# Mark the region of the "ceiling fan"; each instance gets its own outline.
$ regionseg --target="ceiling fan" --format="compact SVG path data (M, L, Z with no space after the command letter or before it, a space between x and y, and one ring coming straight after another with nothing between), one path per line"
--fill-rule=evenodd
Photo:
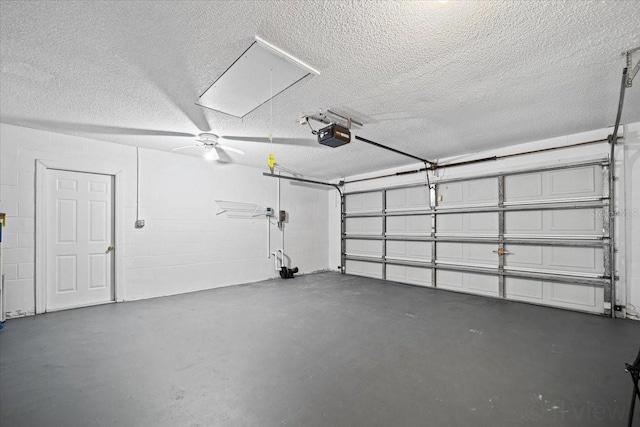
M218 140L250 142L267 144L271 143L294 146L307 146L314 145L314 140L307 138L285 137L276 137L272 138L251 136L218 135L208 132L209 128L208 124L197 126L201 133L197 134L188 132L115 126L39 119L33 119L9 116L2 116L2 122L4 123L67 134L90 137L96 137L100 140L100 135L133 136L145 136L172 137L181 142L195 139L196 143L177 147L170 151L176 151L196 146L203 146L205 150L205 157L223 162L232 162L231 158L226 154L227 151L239 154L245 154L241 150L221 144ZM198 121L191 119L194 123Z
M218 141L221 137L212 133L206 132L198 135L196 139L197 143L174 148L170 151L176 151L193 147L204 147L204 158L209 161L217 160L221 158L221 154L227 151L239 154L244 156L244 151L233 147L221 145Z
M123 136L175 138L175 145L195 140L192 144L175 148L171 151L176 151L195 146L203 146L206 156L225 162L233 161L225 152L244 154L241 150L220 143L220 140L296 146L316 146L315 138L305 137L273 137L249 135L217 135L212 133L206 110L193 102L202 93L190 78L192 72L185 66L187 62L183 56L186 41L180 38L183 34L179 32L169 35L158 22L164 22L167 27L171 24L163 13L158 12L153 20L148 19L147 13L156 13L152 10L143 13L128 15L126 19L132 19L128 30L120 33L115 42L123 46L121 52L125 60L138 67L145 75L170 101L179 113L185 116L192 124L186 129L171 130L140 128L125 123L121 125L101 124L40 118L1 116L2 122L37 129L116 142ZM150 47L139 44L131 46L130 40L141 34L158 41ZM167 70L167 63L174 64Z

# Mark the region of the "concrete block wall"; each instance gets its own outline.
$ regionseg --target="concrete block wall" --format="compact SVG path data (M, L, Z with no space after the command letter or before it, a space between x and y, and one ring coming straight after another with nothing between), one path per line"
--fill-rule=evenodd
M640 319L640 183L640 122L624 126L625 134L624 142L618 145L616 153L616 174L619 178L616 187L617 200L616 207L616 236L620 253L617 260L618 270L621 279L617 288L618 303L626 306L627 318ZM534 154L446 169L437 171L437 176L442 178L447 177L472 176L503 171L525 169L597 158L605 158L609 156L609 146L605 143ZM602 129L592 131L514 145L508 147L444 159L437 159L441 163L471 160L480 158L505 155L602 139L606 139L612 129ZM340 199L330 194L328 210L330 239L328 243L329 253L329 266L335 271L340 264ZM346 191L355 191L426 182L425 173L395 176L346 185ZM420 169L424 164L413 164L405 167L393 168L356 176L346 177L346 181Z
M140 218L147 220L144 229L134 229L136 209L136 151L134 147L2 124L0 130L0 211L7 213L7 224L3 236L7 318L35 314L34 282L35 236L35 159L78 165L79 169L89 168L123 170L123 197L125 208L121 220L124 228L124 247L115 249L123 251L124 277L120 284L124 301L142 299L261 280L277 276L273 258L267 258L267 219L231 219L225 214L217 215L218 206L215 200L224 200L255 203L276 208L277 180L261 176L264 170L234 164L208 163L197 157L140 148ZM328 222L326 211L330 189L296 185L282 181L281 186L281 207L289 212L289 221L285 227L285 249L292 266L298 266L302 274L328 268ZM280 246L280 231L271 225L271 250Z

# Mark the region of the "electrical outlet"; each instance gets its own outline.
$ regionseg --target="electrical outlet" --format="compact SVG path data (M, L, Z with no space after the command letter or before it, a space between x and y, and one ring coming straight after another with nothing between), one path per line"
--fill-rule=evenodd
M139 229L144 227L145 225L145 220L139 219L135 221L135 228L137 228Z

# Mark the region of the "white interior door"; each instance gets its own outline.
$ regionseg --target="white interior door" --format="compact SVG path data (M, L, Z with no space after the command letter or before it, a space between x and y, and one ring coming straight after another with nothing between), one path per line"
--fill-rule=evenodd
M114 301L113 270L114 219L113 202L113 176L48 169L47 173L46 268L46 311L84 306Z

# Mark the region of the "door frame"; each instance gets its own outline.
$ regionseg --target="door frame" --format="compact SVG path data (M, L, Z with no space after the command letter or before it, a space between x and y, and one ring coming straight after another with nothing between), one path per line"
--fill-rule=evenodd
M47 170L51 169L82 173L108 175L114 178L113 198L114 228L114 243L115 249L114 253L113 280L115 302L123 302L123 245L124 239L122 223L124 208L123 191L123 171L99 165L91 165L87 167L79 167L75 163L44 160L37 159L35 167L35 314L41 314L47 312L46 259L47 248L46 244L47 234L46 220L47 194Z

